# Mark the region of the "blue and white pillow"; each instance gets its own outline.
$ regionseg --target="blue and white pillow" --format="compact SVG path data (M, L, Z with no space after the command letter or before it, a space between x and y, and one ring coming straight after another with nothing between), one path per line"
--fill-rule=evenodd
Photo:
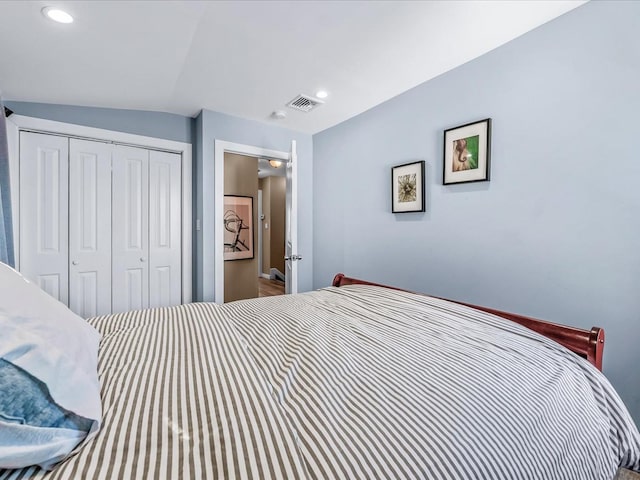
M39 427L63 428L81 431L88 433L91 428L93 421L80 416L59 406L52 398L46 385L21 368L3 359L0 359L0 421L21 425L28 425Z
M97 358L99 335L97 331L65 306L25 279L16 271L0 262L0 369L0 468L20 468L34 464L49 469L69 455L78 445L94 436L99 428L102 414L97 369Z

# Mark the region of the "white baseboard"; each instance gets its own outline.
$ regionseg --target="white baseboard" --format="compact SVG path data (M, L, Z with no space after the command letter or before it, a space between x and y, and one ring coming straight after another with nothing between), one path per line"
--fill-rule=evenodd
M285 281L285 275L276 268L271 268L270 273L270 279L274 279L282 281Z

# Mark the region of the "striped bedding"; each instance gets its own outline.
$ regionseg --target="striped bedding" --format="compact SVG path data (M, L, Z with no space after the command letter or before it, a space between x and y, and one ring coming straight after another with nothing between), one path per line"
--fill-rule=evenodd
M485 313L437 299L370 286L353 285L290 296L264 298L219 305L202 303L98 317L90 321L102 334L99 366L104 412L103 431L53 472L46 473L36 468L0 472L0 479L44 478L49 479L377 479L613 479L619 466L640 471L640 435L615 391L595 368L559 345L523 327Z

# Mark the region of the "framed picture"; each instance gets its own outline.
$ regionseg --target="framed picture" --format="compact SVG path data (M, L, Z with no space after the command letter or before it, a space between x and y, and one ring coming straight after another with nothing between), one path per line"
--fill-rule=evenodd
M253 197L240 196L224 195L224 261L230 260L251 259L254 257L254 250L253 239L254 235L253 218Z
M392 213L419 212L425 212L425 193L424 189L425 181L425 160L392 167Z
M483 181L489 181L490 150L491 118L452 128L444 131L444 150L443 185L452 184Z

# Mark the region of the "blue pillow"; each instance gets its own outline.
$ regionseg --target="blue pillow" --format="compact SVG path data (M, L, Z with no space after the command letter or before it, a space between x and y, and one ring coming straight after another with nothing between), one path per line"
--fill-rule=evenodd
M64 428L81 431L88 433L94 421L82 417L57 405L51 396L47 386L24 370L3 359L0 359L0 419L6 422L39 427Z

